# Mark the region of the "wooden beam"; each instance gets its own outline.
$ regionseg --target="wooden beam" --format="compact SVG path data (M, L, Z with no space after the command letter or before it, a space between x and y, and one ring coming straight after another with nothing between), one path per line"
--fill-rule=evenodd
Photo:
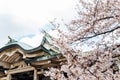
M34 69L34 80L38 80L37 71L37 69Z
M1 60L6 62L6 60L10 57L6 55L3 56L5 57Z
M16 62L17 61L21 58L19 54L15 54L17 55L14 55L13 59L10 60L10 63Z
M11 80L12 78L11 74L7 74L7 80Z
M38 66L48 64L52 62L50 60L46 60L44 61L33 62L32 65L40 65Z
M42 51L40 52L36 52L31 54L27 54L26 52L25 56L28 58L37 57L39 56L43 56L44 54L44 52Z
M46 73L44 71L40 71L36 73L38 74L38 75Z
M21 57L17 52L16 54L14 54L11 56L10 57L8 60L9 63L13 63L16 59L16 58Z
M28 66L26 67L25 67L14 69L5 71L6 74L14 74L24 72L31 71L35 69L34 67Z
M7 77L1 77L0 80L7 80Z
M55 61L67 61L67 59L66 58L62 58L57 60Z
M18 61L20 62L16 62L10 65L12 66L9 68L21 67L26 67L28 65L23 61Z
M55 64L51 63L49 64L48 64L41 66L41 68L45 68L52 67L59 66L59 64Z
M0 61L0 66L2 66L4 68L10 68L10 64L2 61Z

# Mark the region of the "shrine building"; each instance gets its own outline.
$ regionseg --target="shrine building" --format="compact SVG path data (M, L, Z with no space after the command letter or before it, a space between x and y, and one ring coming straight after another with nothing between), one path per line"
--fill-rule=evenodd
M9 37L8 36L9 40L8 42L5 46L0 49L0 80L26 80L24 79L31 80L50 80L50 78L44 76L45 71L49 69L47 68L54 67L59 67L63 64L60 63L67 61L66 60L62 55L59 49L60 48L55 47L54 45L50 43L51 41L51 37L50 35L46 33L43 38L42 42L41 43L38 47L34 48L24 43L20 42L17 41Z

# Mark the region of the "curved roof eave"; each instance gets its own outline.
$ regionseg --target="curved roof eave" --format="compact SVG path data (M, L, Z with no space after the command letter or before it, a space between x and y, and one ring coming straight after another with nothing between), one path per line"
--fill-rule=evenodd
M39 50L42 50L48 53L49 53L49 51L43 47L43 44L46 42L50 43L48 42L50 41L46 38L48 38L52 37L50 35L46 33L43 38L41 43L38 47L34 48L24 43L16 41L10 38L10 40L7 45L6 43L6 46L5 46L0 49L0 53L4 51L5 50L9 49L10 48L17 47L21 49L25 52L27 53L31 53Z
M17 47L21 49L25 52L27 53L31 53L39 50L47 51L48 50L44 49L45 48L41 46L41 45L35 48L28 49L28 50L22 47L21 45L17 44L11 44L13 45L8 45L4 47L3 46L0 50L0 52L4 52L2 51L6 50L10 48Z

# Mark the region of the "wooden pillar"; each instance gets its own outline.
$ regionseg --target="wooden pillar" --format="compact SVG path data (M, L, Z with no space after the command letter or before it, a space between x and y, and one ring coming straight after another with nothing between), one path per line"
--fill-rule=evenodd
M7 74L7 80L11 80L11 76L12 78L11 74Z
M34 80L38 80L37 71L37 69L34 69Z

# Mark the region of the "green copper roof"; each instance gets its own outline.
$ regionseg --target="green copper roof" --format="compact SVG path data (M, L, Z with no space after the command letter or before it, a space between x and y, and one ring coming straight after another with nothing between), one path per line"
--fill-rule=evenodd
M14 39L13 39L9 36L8 35L9 40L7 44L5 45L7 46L11 45L16 44L22 47L23 49L28 50L33 49L33 47L22 42L19 42Z
M8 35L9 40L7 44L6 43L6 47L5 45L4 47L0 49L0 52L4 51L6 49L10 48L14 46L17 46L21 48L28 53L30 53L38 50L42 50L45 49L43 50L47 52L51 55L55 55L59 53L60 53L59 48L58 48L51 43L52 41L51 36L47 33L46 32L41 43L38 47L35 48L22 42L20 42L14 39L9 36ZM50 48L49 50L47 47L47 46L44 45L48 44L48 48L49 46Z

